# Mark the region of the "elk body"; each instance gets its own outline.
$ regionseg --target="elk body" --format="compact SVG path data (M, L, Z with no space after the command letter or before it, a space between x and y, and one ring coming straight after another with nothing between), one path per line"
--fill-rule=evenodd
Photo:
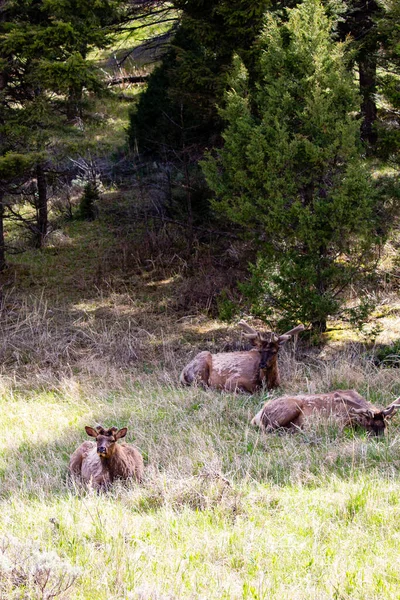
M180 382L184 385L198 384L208 387L230 391L240 390L252 393L263 385L270 389L280 386L280 380L277 359L280 347L294 335L304 330L304 325L299 325L281 336L271 332L259 333L242 320L238 323L245 331L244 335L253 343L254 348L248 351L211 354L207 351L200 352L183 370L180 376Z
M96 438L96 442L88 441L81 444L70 457L69 468L72 475L80 477L85 483L90 483L99 488L107 488L116 479L125 479L132 478L141 483L144 469L143 459L140 453L134 446L126 444L117 444L118 439L125 437L128 428L119 429L115 426L107 430L100 426L95 429L91 427L85 426L86 433L90 436Z
M383 434L386 427L386 420L394 415L395 410L400 407L400 397L385 409L377 408L364 399L356 390L338 390L333 392L320 394L308 394L292 396L288 395L267 402L250 423L260 426L264 430L269 431L280 428L292 429L301 428L306 420L318 414L324 418L335 418L341 427L350 426L355 424L359 425L375 435Z

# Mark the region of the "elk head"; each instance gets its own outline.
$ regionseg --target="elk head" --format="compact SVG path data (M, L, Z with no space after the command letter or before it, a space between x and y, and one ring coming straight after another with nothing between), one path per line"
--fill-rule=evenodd
M370 409L351 407L349 409L349 414L354 420L357 423L366 429L370 434L378 436L384 434L387 420L392 417L397 409L400 408L400 398L398 398L390 405L387 408L380 411Z
M113 454L115 450L115 445L117 440L126 436L127 428L123 428L119 430L115 426L105 430L102 426L97 426L95 429L86 425L85 429L87 434L92 437L96 438L97 450L98 455L102 458L110 458Z
M297 334L305 329L304 325L301 324L290 330L284 334L278 335L272 332L268 332L262 333L255 330L244 321L242 319L239 324L245 332L243 335L252 342L261 355L260 364L260 369L262 370L270 368L273 366L280 347L288 341L292 336Z

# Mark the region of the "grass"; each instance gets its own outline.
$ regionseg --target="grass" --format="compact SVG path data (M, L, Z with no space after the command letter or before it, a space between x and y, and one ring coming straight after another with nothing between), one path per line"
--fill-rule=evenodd
M177 311L173 301L186 274L172 265L169 273L155 261L148 267L139 259L133 238L101 219L92 223L64 224L60 243L51 243L42 253L31 251L14 257L4 277L0 324L0 426L3 433L0 448L0 599L161 600L280 599L284 596L298 600L399 598L398 548L400 536L400 415L393 418L384 439L369 439L363 431L339 430L334 423L314 423L296 435L262 434L248 424L266 398L285 392L326 391L337 388L355 388L376 405L386 406L400 394L399 370L376 365L371 353L347 331L346 341L335 340L322 348L308 348L300 339L295 356L290 345L279 356L284 389L272 394L236 395L177 386L179 370L200 349L234 348L238 329L203 315ZM86 437L84 425L128 426L127 441L138 445L146 464L144 484L118 483L101 495L70 480L67 469L70 454ZM385 323L383 339L399 330L398 313L385 310L376 319Z
M182 337L189 324L177 321L161 336L160 321L144 314L145 304L114 292L105 298L104 292L83 301L88 319L75 319L75 340L69 330L71 306L58 307L43 296L10 304L15 291L6 297L9 320L3 319L3 362L0 395L3 442L0 454L0 526L3 537L0 546L0 597L99 599L278 599L285 595L295 599L398 598L399 578L397 561L400 524L400 426L395 416L385 439L368 439L363 432L338 431L334 424L320 423L296 435L262 434L248 425L265 395L245 396L179 387L175 383L186 349L177 347L171 332ZM84 425L99 422L129 427L128 440L138 445L147 463L144 485L118 483L105 495L72 483L67 474L68 456L85 438ZM388 404L400 391L397 370L377 368L368 357L347 347L327 364L311 356L300 362L288 350L281 359L286 391L355 387L377 404ZM100 326L89 314L110 303L115 302ZM135 311L147 333L140 339L131 311ZM215 322L199 320L199 330L217 331ZM126 356L133 342L137 360L127 367ZM127 315L132 319L130 332L124 334ZM69 353L64 352L69 337Z
M273 434L267 437L249 427L248 415L253 413L261 398L219 394L158 383L158 378L139 381L129 373L120 373L112 384L104 378L71 376L27 388L25 382L3 380L1 420L6 442L1 453L1 526L5 539L25 557L36 546L36 561L52 552L52 575L56 579L60 564L77 578L62 597L83 598L281 598L284 593L293 598L398 598L399 577L396 560L399 535L400 498L397 472L400 465L400 429L394 423L386 439L369 440L360 432L339 432L322 424L297 436ZM83 425L100 420L107 424L129 425L129 437L143 452L147 465L144 485L118 483L106 495L78 487L68 479L66 469L69 455L85 437ZM11 575L7 594L2 597L19 597L20 585L13 588ZM29 598L41 597L33 582Z

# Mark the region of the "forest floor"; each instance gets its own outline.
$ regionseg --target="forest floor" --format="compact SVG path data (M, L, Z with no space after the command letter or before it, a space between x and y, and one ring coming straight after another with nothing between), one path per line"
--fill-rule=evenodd
M251 418L266 399L287 392L323 391L353 387L375 404L385 406L400 395L400 372L391 362L376 366L376 349L343 324L330 331L325 344L315 348L300 339L296 348L289 343L280 356L283 385L279 391L244 396L178 386L179 369L200 349L232 349L239 340L238 328L209 317L205 311L187 311L181 299L185 276L176 256L167 270L140 255L143 246L135 235L123 235L101 216L92 223L74 221L64 224L42 252L31 250L12 258L2 281L0 418L3 440L0 449L0 598L70 598L75 600L270 599L366 599L399 598L400 585L400 416L393 417L385 437L370 439L362 431L338 430L334 423L318 423L294 435L275 433L266 435L249 425ZM72 483L66 471L70 454L86 437L84 425L128 426L127 441L138 445L146 464L144 484L118 483L108 492L100 494ZM380 325L379 343L400 338L400 306L396 292L389 289L371 325Z

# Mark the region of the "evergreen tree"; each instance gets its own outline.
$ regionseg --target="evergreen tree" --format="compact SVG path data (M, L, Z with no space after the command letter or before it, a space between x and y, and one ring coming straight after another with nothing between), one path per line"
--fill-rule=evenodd
M37 218L35 230L35 245L41 248L47 231L47 171L59 144L58 138L68 128L74 125L75 118L83 118L88 92L100 92L101 83L92 63L86 56L91 49L105 46L109 42L112 24L118 20L121 3L115 0L98 0L94 3L87 0L5 0L0 8L0 173L12 165L16 166L16 173L12 167L1 185L2 203L0 217L4 214L5 198L10 191L17 195L20 183L33 177L36 181L35 205ZM4 241L0 240L0 246L4 249ZM0 268L5 262L0 259Z
M384 106L381 110L381 118L378 124L378 151L381 157L391 161L398 169L400 165L400 41L400 3L396 0L385 0L384 4L385 12L377 24L382 44L381 52L379 56L381 69L378 80L380 91L385 99Z
M251 51L252 43L262 27L263 15L269 0L252 1L248 0L174 0L173 5L183 13L170 50L159 67L152 74L147 90L141 96L137 110L132 114L129 135L130 144L141 152L148 151L166 160L173 160L176 152L194 143L200 149L218 142L222 124L215 105L222 101L234 52L240 52L251 71L252 56ZM182 140L182 131L184 131L184 144Z
M277 313L287 320L309 322L318 330L325 330L328 316L336 312L343 301L341 293L367 264L368 254L374 242L374 196L368 176L359 156L359 122L351 115L359 108L359 101L344 58L344 46L331 40L331 23L318 0L307 0L290 11L287 24L270 15L260 41L260 79L255 93L249 93L248 78L245 68L239 63L222 115L227 124L223 134L225 145L215 158L210 157L202 165L208 182L215 195L214 207L234 222L243 225L260 244L259 262L254 268L253 291L264 315Z
M78 212L78 218L83 220L87 220L91 221L95 219L96 215L96 203L100 198L98 187L95 181L88 181L84 187L83 193L80 200Z

